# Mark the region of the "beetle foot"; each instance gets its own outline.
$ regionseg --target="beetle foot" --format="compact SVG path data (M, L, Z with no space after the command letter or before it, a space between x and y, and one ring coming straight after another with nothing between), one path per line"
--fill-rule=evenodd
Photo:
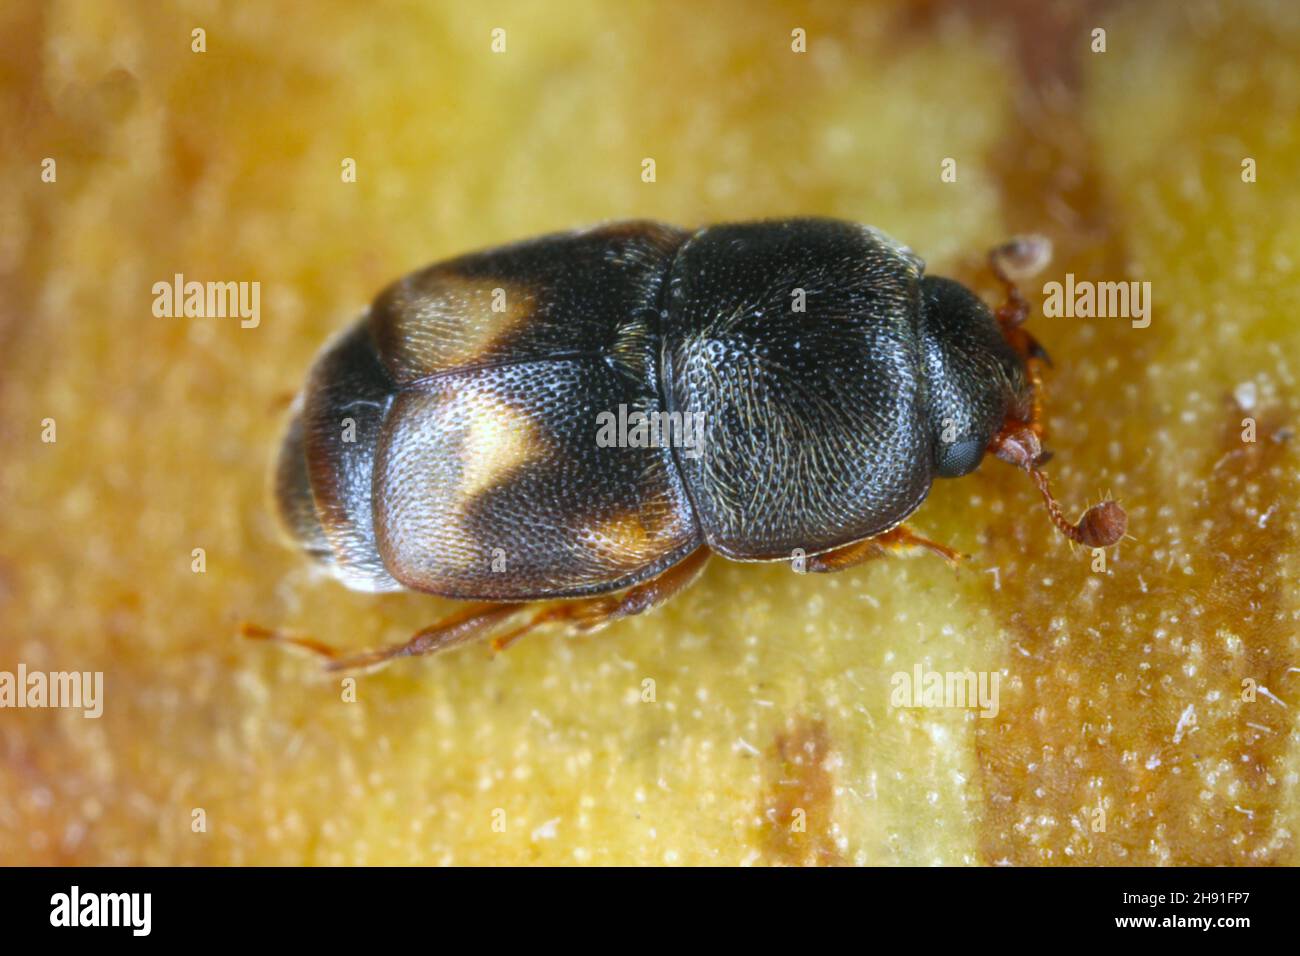
M242 621L239 626L239 634L243 639L265 641L289 645L304 649L321 656L332 658L338 653L335 649L306 635L276 628L270 628L247 621Z
M405 642L351 654L308 637L277 629L270 629L246 622L241 627L242 636L251 639L272 641L302 648L327 659L325 669L330 672L369 668L397 658L434 653L483 636L526 606L516 602L474 604L418 632Z
M925 549L942 557L952 565L958 565L966 557L954 549L926 538L901 524L876 536L806 558L805 569L812 573L833 573L857 566L894 551L915 548Z

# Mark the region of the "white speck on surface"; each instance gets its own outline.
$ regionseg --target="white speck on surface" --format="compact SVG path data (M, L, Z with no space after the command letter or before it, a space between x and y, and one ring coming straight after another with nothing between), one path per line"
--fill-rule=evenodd
M531 837L533 841L555 839L557 835L557 826L561 818L558 817L547 820L536 828L531 833Z
M1287 707L1286 703L1279 698L1268 689L1262 685L1258 687L1258 693L1267 697L1279 705L1285 708Z
M1194 705L1189 704L1182 713L1177 724L1173 738L1173 743L1180 744L1184 733L1196 727L1197 721Z

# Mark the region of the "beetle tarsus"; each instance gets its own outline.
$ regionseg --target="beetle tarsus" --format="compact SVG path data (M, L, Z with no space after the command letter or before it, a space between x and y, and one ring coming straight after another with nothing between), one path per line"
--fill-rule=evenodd
M304 649L323 657L333 658L338 654L335 649L306 635L297 634L280 629L270 628L244 620L239 627L240 636L249 640L258 640L290 645Z
M406 642L350 654L307 636L245 622L240 626L241 635L247 639L271 641L301 648L327 659L325 669L332 672L368 668L396 658L429 654L449 648L482 636L524 607L521 603L479 603L471 606L419 631Z
M876 536L806 558L806 571L813 573L832 573L855 567L893 551L915 548L927 550L942 557L952 565L959 565L965 556L949 547L931 540L913 531L907 525L901 524Z

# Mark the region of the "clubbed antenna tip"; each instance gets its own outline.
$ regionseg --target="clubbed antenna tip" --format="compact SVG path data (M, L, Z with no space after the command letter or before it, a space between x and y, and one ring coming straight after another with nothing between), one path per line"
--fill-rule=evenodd
M1090 548L1102 548L1114 545L1125 535L1127 528L1127 514L1119 504L1112 500L1104 501L1089 508L1076 524L1072 524L1066 519L1052 493L1046 473L1036 467L1029 467L1029 471L1041 493L1053 524L1070 540Z
M1080 535L1080 543L1090 547L1106 547L1116 544L1125 535L1127 528L1127 514L1117 502L1108 500L1093 506L1087 510L1075 527Z

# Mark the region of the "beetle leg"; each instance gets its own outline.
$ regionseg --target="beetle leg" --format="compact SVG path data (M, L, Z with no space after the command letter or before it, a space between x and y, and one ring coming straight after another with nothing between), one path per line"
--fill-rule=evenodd
M905 525L900 525L873 537L806 558L805 570L814 573L830 573L848 569L895 551L913 548L922 548L937 554L953 564L959 563L963 556L953 549L930 540L916 533Z
M471 605L416 633L408 641L355 654L346 654L341 650L307 637L245 623L241 629L243 636L253 639L269 640L301 647L328 659L326 670L333 671L366 668L395 658L433 653L482 636L528 605L518 602L503 603L483 603Z
M1111 499L1088 508L1077 523L1072 524L1064 516L1058 503L1052 494L1048 477L1041 467L1048 455L1043 452L1036 423L1025 423L1009 420L987 449L1003 460L1028 472L1042 495L1050 520L1069 540L1092 548L1107 547L1116 543L1125 535L1127 524L1127 515L1119 504Z
M619 595L593 597L560 602L506 602L473 604L418 632L405 642L354 654L349 654L311 638L245 622L240 629L245 638L274 641L303 648L328 659L326 670L335 671L367 668L398 658L438 652L488 635L511 617L531 607L538 608L525 623L494 638L491 647L498 652L533 629L548 623L568 623L573 630L584 632L593 631L621 618L645 612L661 605L691 585L700 575L711 553L705 545L654 578L628 589Z
M1051 242L1042 236L1017 237L989 252L989 266L995 277L1004 287L1006 299L995 312L1005 338L1030 367L1030 372L1037 395L1039 379L1035 365L1040 362L1051 368L1052 363L1047 351L1023 326L1029 316L1030 306L1016 284L1017 279L1026 279L1040 271L1051 258Z
M538 626L555 622L567 623L574 631L591 632L621 618L643 613L660 606L687 588L699 578L711 554L708 546L702 546L654 578L630 588L620 595L600 596L544 605L528 621L512 630L493 638L492 647L494 651L502 650Z
M1015 279L1027 278L1040 270L1051 257L1050 242L1042 237L1031 236L1014 239L989 253L990 268L1006 290L1007 300L996 312L1004 337L1024 360L1031 384L1032 401L1026 421L1009 418L987 449L1000 458L1028 472L1042 495L1050 520L1071 541L1090 547L1107 547L1119 541L1126 532L1127 514L1115 501L1104 501L1088 509L1075 524L1069 523L1051 492L1048 476L1041 468L1051 455L1042 448L1042 385L1041 364L1051 364L1045 349L1022 327L1029 314L1029 304L1015 285Z
M1016 285L1016 279L1028 277L1038 271L1050 257L1050 244L1045 238L1032 236L1012 240L989 251L989 266L995 277L1004 287L1006 299L995 312L1004 338L1024 362L1030 385L1030 402L1026 421L1019 424L1033 432L1036 438L1041 440L1043 433L1042 421L1043 417L1042 401L1043 389L1042 365L1052 366L1046 351L1023 326L1029 315L1029 304ZM1041 464L1043 451L1039 447L1035 464Z

